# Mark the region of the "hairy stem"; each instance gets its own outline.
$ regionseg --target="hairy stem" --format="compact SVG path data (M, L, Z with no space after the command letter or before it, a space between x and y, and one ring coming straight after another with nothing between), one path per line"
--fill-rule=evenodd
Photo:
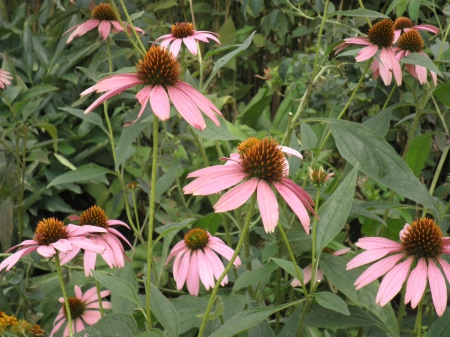
M55 255L55 263L59 281L63 295L65 308L66 308L66 312L69 330L69 337L73 337L72 324L72 320L70 308L68 298L66 291L62 274L60 261L59 257L58 252Z

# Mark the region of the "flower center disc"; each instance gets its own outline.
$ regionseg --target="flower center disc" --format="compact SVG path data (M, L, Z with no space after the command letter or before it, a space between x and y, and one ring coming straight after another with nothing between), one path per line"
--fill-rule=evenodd
M283 178L286 167L285 157L279 147L278 143L273 138L267 138L260 140L252 137L239 144L238 149L241 159L241 165L244 172L248 174L251 178L255 178L269 182L279 182Z
M98 4L92 11L92 19L94 19L102 21L117 21L117 18L110 4Z
M44 219L38 223L34 235L34 240L41 245L48 245L56 242L61 239L68 239L68 232L66 227L63 222L55 218L47 218L49 219Z
M145 84L153 86L160 85L164 87L174 86L178 82L181 71L180 66L171 52L165 48L154 45L149 49L144 57L136 65L137 71L136 73L138 78L144 82Z
M424 48L424 42L420 34L417 30L413 29L412 29L407 32L401 35L398 41L398 47L403 50L406 50L412 52L419 52L423 50Z
M401 30L406 28L410 28L414 26L413 22L408 18L404 17L400 17L396 19L394 23L394 30Z
M388 47L392 45L394 38L394 30L393 21L390 19L384 19L376 24L369 30L368 35L370 41L374 44L381 48L382 47Z
M438 256L442 253L443 246L442 233L440 229L432 219L423 218L413 222L405 231L402 238L402 244L405 252L410 256L414 256L418 259L423 258L434 258Z
M208 232L200 228L194 228L196 229L192 229L185 235L184 239L186 246L192 250L196 250L204 248L207 244L209 240L209 237Z
M193 35L194 33L194 27L192 23L184 22L180 22L182 23L177 23L174 25L172 25L171 34L173 36L180 39L188 37Z
M105 213L103 209L97 206L92 206L81 214L79 220L79 226L88 225L96 226L101 227L107 229L108 227L108 223L107 225L108 218Z
M81 317L85 311L86 310L86 306L84 302L78 298L76 297L69 297L68 300L71 316L72 320L74 320ZM65 304L63 302L63 307L62 305L64 315L67 317L67 312Z

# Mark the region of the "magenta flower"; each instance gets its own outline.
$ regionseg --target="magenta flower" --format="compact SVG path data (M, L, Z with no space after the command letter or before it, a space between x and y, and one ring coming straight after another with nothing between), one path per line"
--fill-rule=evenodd
M427 284L427 277L429 283L434 306L438 315L442 317L447 305L447 292L446 283L441 271L450 282L450 264L441 258L441 254L450 254L450 242L448 238L444 238L440 229L432 219L423 218L406 225L400 233L401 244L389 239L376 237L360 238L356 245L366 251L353 258L347 265L347 270L352 269L379 260L363 272L355 282L356 290L360 289L380 277L385 275L382 281L375 301L384 307L401 289L406 280L405 304L411 302L411 307L415 308L421 300ZM436 261L441 266L442 272L436 265Z
M3 89L6 87L4 86L11 84L10 80L14 77L11 76L11 73L5 70L1 70L0 68L0 88Z
M397 41L402 33L406 33L412 29L421 30L425 30L431 32L435 34L439 33L440 29L437 27L429 24L415 25L414 24L409 18L404 17L400 17L395 20L394 25L394 35L395 33L394 41Z
M73 221L79 221L79 226L84 226L88 225L103 228L108 232L89 237L92 241L100 246L104 247L105 251L101 255L103 259L111 269L112 267L124 268L124 258L127 258L122 244L119 238L123 240L131 247L132 247L128 240L118 231L110 226L120 225L130 229L127 224L119 220L109 220L103 209L97 206L93 206L86 210L79 216L75 215L69 216L69 219ZM96 252L85 251L84 256L84 267L86 277L92 276L91 269L95 269L97 254ZM61 261L62 265L77 255L81 248L75 248L66 255Z
M304 283L306 284L311 280L312 274L312 266L310 263L309 265L305 267L302 271L304 279ZM350 251L352 249L350 248L345 248L343 249L342 249L332 253L333 255L338 256L343 255ZM323 278L323 272L320 267L319 269L318 267L316 274L316 278L317 282L320 282ZM301 287L301 285L300 281L296 278L294 278L291 282L291 286L294 287ZM331 249L325 248L323 252L326 253L331 253Z
M220 239L211 235L206 231L200 228L196 228L191 230L185 235L184 240L177 243L172 249L166 260L166 266L171 259L175 257L173 265L173 272L178 290L181 290L186 281L188 290L191 295L197 296L199 292L199 278L207 290L214 287L215 283L214 278L219 279L225 268L217 254L221 255L230 261L235 251L229 247ZM241 261L238 256L233 264L237 267L241 266ZM228 278L226 275L220 284L223 286L228 283Z
M92 19L86 21L71 28L63 34L63 36L72 31L67 41L68 44L75 38L83 35L97 27L100 34L105 41L112 29L113 32L123 32L124 30L122 26L118 20L110 4L100 4L93 8L92 13ZM129 33L131 33L131 29L129 24L123 22L123 24L127 29ZM141 28L134 27L137 32L144 34L147 34Z
M99 304L96 289L96 287L91 288L83 294L79 286L75 286L75 297L69 297L68 299L72 321L72 330L74 334L85 329L85 325L90 326L96 323L101 317L100 311L94 309L99 309ZM67 314L64 299L62 296L58 301L63 305L54 321L54 326L50 334L50 337L54 335L67 320ZM111 303L106 301L102 301L102 305L103 309L111 309L112 307ZM101 291L99 295L103 298L110 295L110 291ZM69 336L69 326L67 324L64 330L63 337Z
M215 37L219 35L213 32L205 31L196 31L192 23L184 22L173 24L172 29L170 34L164 35L158 38L155 42L163 40L160 45L167 48L171 44L170 51L174 54L175 58L178 54L182 44L182 42L193 55L197 55L197 47L196 40L204 42L209 43L209 38L220 44L220 41Z
M309 233L310 218L306 209L315 215L313 208L314 202L307 192L286 177L289 171L288 164L283 152L302 158L301 154L295 150L285 146L281 146L273 139L266 138L261 140L252 137L238 145L239 154L232 154L225 165L218 165L198 170L189 174L187 178L197 178L183 188L185 194L204 195L214 194L240 183L224 194L213 207L216 212L226 212L237 208L244 204L256 190L259 209L265 230L269 233L274 231L278 222L279 214L277 199L272 189L276 189L298 217L306 232Z
M10 248L7 252L20 246L18 251L4 260L0 265L0 271L6 267L7 271L11 269L18 261L22 257L34 251L47 258L52 258L58 251L61 258L67 260L64 256L74 249L82 249L100 254L104 252L105 248L92 242L85 236L92 236L98 233L105 233L105 229L92 226L87 226L81 227L73 225L65 226L63 222L55 218L48 218L39 222L37 226L32 240L25 240L20 244Z
M393 73L397 83L400 86L402 82L402 71L398 60L397 60L392 46L394 41L394 23L389 19L385 19L372 26L369 31L367 37L358 37L345 39L345 43L341 44L337 49L338 53L351 44L363 45L367 46L360 51L355 59L358 62L365 61L373 57L379 52L379 58L383 64L378 64L379 69L379 73L385 85L390 85Z
M175 107L185 120L192 126L198 129L203 130L207 127L200 110L203 111L218 127L220 123L215 114L222 115L220 111L205 97L190 85L180 80L179 77L181 73L180 66L173 55L166 49L162 47L154 45L147 52L143 59L137 65L136 73L119 74L106 77L90 88L81 93L82 97L93 92L106 92L89 106L84 113L86 114L90 112L106 100L134 86L143 85L136 97L141 105L141 109L135 121L125 123L126 126L134 123L139 119L148 103L157 117L164 121L170 117L170 106L169 97Z

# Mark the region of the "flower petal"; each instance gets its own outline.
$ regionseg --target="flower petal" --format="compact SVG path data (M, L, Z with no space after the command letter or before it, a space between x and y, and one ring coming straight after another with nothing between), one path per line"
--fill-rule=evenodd
M259 180L257 187L257 196L258 204L264 228L267 233L273 233L277 225L279 216L279 212L277 200L272 190L268 184L263 180Z
M414 310L422 298L424 292L427 284L427 264L425 258L421 258L418 262L416 267L412 270L407 283L405 296L404 303L406 304L411 301L411 306Z
M447 304L447 290L445 280L441 272L432 259L428 259L428 276L432 298L435 309L438 316L440 317L444 314Z
M234 187L224 194L213 207L216 213L229 211L237 208L244 204L252 195L258 186L258 182L257 178L253 178L241 184Z
M415 258L409 257L404 261L397 265L390 271L386 275L380 285L377 295L376 299L376 303L378 303L382 306L386 305L401 289L404 283L410 272L410 267Z

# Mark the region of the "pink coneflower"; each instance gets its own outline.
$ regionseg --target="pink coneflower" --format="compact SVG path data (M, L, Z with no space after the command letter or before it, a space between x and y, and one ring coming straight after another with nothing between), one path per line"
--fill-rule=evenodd
M120 225L130 229L127 224L119 220L109 220L103 209L97 206L92 206L81 214L80 216L75 215L69 216L69 219L73 221L79 221L78 226L84 226L88 225L102 228L106 230L106 233L99 234L90 238L95 243L105 248L105 250L101 256L111 269L115 267L124 268L124 257L127 258L125 254L123 246L119 239L120 238L126 242L131 247L132 247L128 240L119 232L110 226ZM92 276L91 269L95 269L97 254L93 252L86 251L84 254L84 267L86 276ZM63 264L72 259L77 255L80 249L79 248L75 248L62 259L61 262Z
M312 266L310 263L309 265L305 267L302 271L304 279L304 283L306 284L311 280L312 274ZM343 255L350 251L350 248L346 248L333 252L330 249L326 248L323 251L323 253L334 254L332 255L338 256ZM316 274L316 278L317 282L321 281L323 277L323 272L320 267L319 269L318 267ZM294 287L301 287L301 285L300 281L296 278L294 278L291 282L291 286Z
M73 225L65 226L63 222L55 218L48 218L39 222L35 231L33 240L25 240L20 244L10 248L7 252L15 248L20 247L18 251L4 260L0 265L0 271L6 267L7 271L11 269L18 261L22 257L34 251L47 258L52 258L58 251L61 258L65 259L65 255L74 249L81 248L96 253L100 254L104 252L105 248L92 242L85 236L91 236L98 233L105 233L105 229L92 226L87 226L81 227Z
M230 158L224 158L228 163L224 165L218 165L198 170L189 174L187 178L198 178L183 188L185 194L206 195L217 193L244 181L224 194L213 207L216 212L226 212L240 207L257 191L258 204L263 224L266 232L273 232L278 222L279 213L277 200L272 188L278 191L283 198L299 218L306 232L309 233L310 219L306 208L315 215L313 208L314 202L307 192L286 177L288 173L288 164L283 152L302 158L301 154L293 149L283 146L279 146L276 140L267 138L260 140L252 137L239 144L238 148L239 154L232 154Z
M395 33L394 41L397 41L400 36L403 33L401 32L405 33L412 29L421 30L425 30L436 34L441 30L437 27L429 24L415 25L414 24L409 18L404 17L400 17L395 20L394 25L394 35Z
M363 45L367 46L360 51L355 59L358 62L364 61L369 59L376 55L379 50L379 58L383 64L379 64L379 73L385 85L390 85L393 73L397 83L400 86L402 82L402 72L399 62L396 58L392 47L394 40L394 24L392 20L388 19L385 19L372 26L368 33L368 37L358 37L345 39L345 43L341 44L337 49L338 53L351 44Z
M143 84L143 88L137 93L136 97L141 105L141 109L135 121L125 123L128 125L138 121L149 101L153 111L158 118L164 121L170 117L170 106L169 97L175 107L182 116L189 124L198 129L203 130L207 127L200 110L203 111L218 127L220 124L215 114L221 115L221 112L205 97L190 85L180 80L179 76L181 73L180 66L174 57L166 48L154 45L149 49L144 57L136 66L136 73L112 75L101 80L97 84L81 93L81 97L93 92L106 92L87 108L85 114L90 112L106 100L116 95L129 88Z
M196 228L191 230L185 235L184 240L177 243L172 249L166 261L166 266L171 259L175 257L173 265L173 272L178 290L181 290L186 281L188 290L191 295L197 296L199 292L199 278L207 290L215 285L214 278L219 279L225 268L217 254L221 255L229 261L235 252L220 239L211 235L206 231L200 228ZM238 268L241 264L240 257L236 257L234 264ZM220 284L223 286L228 283L228 279L226 275Z
M94 309L99 309L99 304L96 289L96 287L91 288L83 294L79 286L75 286L75 297L69 297L68 300L70 308L70 312L72 321L72 331L75 333L79 332L85 329L85 325L90 326L96 323L101 317L100 311ZM63 304L54 322L54 326L50 334L50 337L54 335L67 320L67 314L64 297L59 298L59 302ZM112 306L110 302L102 301L102 307L105 309L111 309ZM99 295L103 298L110 295L110 291L101 291ZM63 337L69 336L69 326L67 324L64 330Z
M0 88L3 89L6 87L4 86L11 84L10 80L14 79L13 78L11 75L11 73L5 70L1 70L0 68Z
M405 299L405 304L411 301L411 307L415 308L421 300L427 284L428 279L435 309L438 315L442 316L446 308L447 302L447 292L445 280L442 274L442 271L450 282L450 264L441 258L441 254L450 254L450 242L448 238L444 238L440 229L432 219L423 218L406 225L400 233L401 244L389 239L376 237L360 238L356 245L366 251L358 255L347 264L347 270L352 269L379 260L363 272L354 283L357 290L367 285L383 275L386 274L381 283L375 302L384 307L401 289L407 279ZM436 261L443 270L441 271L436 265ZM416 265L411 271L412 265Z
M197 47L196 40L208 43L210 38L220 44L220 41L215 37L219 35L213 32L205 31L196 31L192 23L184 22L174 24L172 25L172 29L170 34L164 35L158 38L155 42L162 40L161 45L163 47L168 47L170 44L170 51L174 54L175 58L178 54L182 44L182 42L193 55L197 55Z
M93 8L92 13L92 19L86 21L71 28L63 34L63 36L72 31L67 41L69 43L75 38L83 35L95 28L98 27L99 33L105 41L111 31L111 28L113 32L123 32L124 30L118 19L115 14L110 4L99 4ZM134 27L137 32L144 34L147 34L141 28ZM129 24L123 22L124 26L126 26L129 33L131 33L131 29Z

